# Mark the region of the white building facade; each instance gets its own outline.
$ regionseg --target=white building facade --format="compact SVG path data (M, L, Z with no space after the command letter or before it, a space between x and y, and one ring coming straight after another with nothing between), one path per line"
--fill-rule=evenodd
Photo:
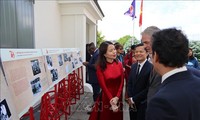
M97 0L19 0L11 0L13 1L2 0L0 5L1 9L0 13L1 17L1 26L0 31L1 29L0 39L1 37L0 46L2 48L30 48L34 49L47 48L78 48L80 49L83 61L85 61L86 51L86 44L92 42L96 43L97 39L97 32L98 20L102 20L104 15L99 6ZM0 96L7 99L8 103L10 102L10 107L12 115L12 120L19 119L12 102L10 95L8 94L8 90L7 86L3 86L6 84L4 79L5 79L1 68L0 73L1 79L0 86L4 91L0 91ZM90 86L86 83L84 78L85 91L91 91ZM83 72L85 74L85 66Z
M98 20L103 20L101 19L105 16L104 15L100 8L98 4L98 2L91 0L57 0L45 1L37 0L35 1L34 10L35 33L35 47L38 48L79 48L82 52L82 56L83 60L85 60L86 44L92 42L96 43L97 37L97 30ZM84 85L88 86L88 83Z

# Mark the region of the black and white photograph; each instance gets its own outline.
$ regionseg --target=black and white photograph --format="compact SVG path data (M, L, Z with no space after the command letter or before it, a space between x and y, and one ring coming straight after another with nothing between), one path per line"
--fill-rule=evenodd
M53 65L51 56L46 56L47 65L48 69L51 69Z
M62 66L63 64L62 55L58 55L58 58L59 66Z
M37 77L37 78L30 82L32 89L33 95L37 94L37 93L41 92L42 86L41 88L40 77Z
M70 63L73 58L73 54L71 54L69 58L69 61Z
M31 60L32 69L33 73L34 76L40 73L41 73L41 69L40 68L38 59L34 59L36 60Z
M58 80L58 73L57 69L53 69L49 72L51 72L51 76L53 82L54 81Z
M78 61L75 57L74 62L77 66L78 62Z
M69 56L68 59L69 62L71 62L71 56Z
M74 70L75 66L74 62L72 62L72 63L72 67Z
M81 57L79 57L79 61L82 63L83 62Z
M6 99L4 99L4 100L0 102L0 120L10 120L11 113L9 109L8 105L6 101Z
M64 62L67 62L68 61L68 57L67 53L65 53L63 54Z
M80 56L80 51L79 52L78 50L77 55Z

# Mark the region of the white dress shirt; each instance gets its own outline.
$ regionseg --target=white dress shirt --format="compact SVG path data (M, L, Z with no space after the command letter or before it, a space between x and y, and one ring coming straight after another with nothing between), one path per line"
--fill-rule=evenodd
M182 66L184 67L177 68L170 71L166 73L162 76L162 80L161 83L165 82L163 81L165 80L169 77L175 74L180 72L187 71L187 70L186 66Z

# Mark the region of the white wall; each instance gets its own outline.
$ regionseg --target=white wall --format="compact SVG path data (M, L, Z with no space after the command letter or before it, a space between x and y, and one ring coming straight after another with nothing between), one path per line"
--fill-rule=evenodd
M77 4L78 0L76 1L72 1L71 0L72 4L68 1L62 0L35 0L34 8L35 40L35 47L38 48L62 48L60 47L69 48L80 48L83 59L84 61L85 59L86 41L89 42L96 42L96 22L102 17L97 9L94 5L94 2L90 0L83 0L84 5L81 2ZM2 99L7 98L7 100L10 104L10 109L12 114L12 118L10 119L16 120L14 119L19 119L16 112L11 96L8 89L7 90L6 82L2 74L2 72L0 69L0 87L3 87L0 91L0 96ZM1 90L5 90L3 95ZM91 89L90 85L87 89ZM90 90L84 89L88 92ZM70 9L70 5L72 8L74 9ZM84 86L87 86L86 82ZM65 1L66 3L66 8L65 5ZM63 3L63 7L62 9L62 5ZM85 70L84 68L84 72L85 74ZM84 77L85 79L85 75L84 73ZM75 8L74 6L75 3Z
M58 2L53 0L52 1L48 0L49 1L37 0L36 0L34 6L35 30L35 44L36 48L56 48L61 47L61 19Z
M83 52L85 51L86 37L86 19L84 15L64 15L66 16L62 16L62 41L61 39L62 43L62 47L66 47L71 48L71 47L80 48Z
M103 17L93 1L89 0L78 1L56 0L49 0L45 1L41 0L36 0L35 3L34 7L35 29L35 47L38 48L79 48L81 52L83 60L84 61L85 61L86 43L92 42L96 43L96 30L97 20L99 20ZM85 73L85 69L83 69L83 72ZM85 74L84 74L84 78L85 78ZM85 83L85 79L84 80Z

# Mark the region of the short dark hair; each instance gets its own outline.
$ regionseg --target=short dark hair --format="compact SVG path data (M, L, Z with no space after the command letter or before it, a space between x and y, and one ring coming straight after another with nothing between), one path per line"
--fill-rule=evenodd
M132 45L131 48L133 50L134 50L136 45Z
M89 45L90 50L91 48L94 49L97 47L95 45L92 41Z
M119 43L115 44L114 45L116 50L121 49L119 48L124 48L122 47L124 46Z
M144 46L143 43L138 43L140 44L136 44L135 47L135 48L140 46Z
M137 44L135 46L135 50L137 47L144 46L144 44L142 43ZM147 53L147 49L145 48L144 49Z
M153 34L152 38L153 42L152 41L152 46L153 56L155 53L157 54L159 59L159 63L163 64L164 66L173 67L181 67L187 62L188 56L189 41L186 36L186 35L183 34L181 30L177 30L176 28L167 28L169 29L164 29L160 31Z

